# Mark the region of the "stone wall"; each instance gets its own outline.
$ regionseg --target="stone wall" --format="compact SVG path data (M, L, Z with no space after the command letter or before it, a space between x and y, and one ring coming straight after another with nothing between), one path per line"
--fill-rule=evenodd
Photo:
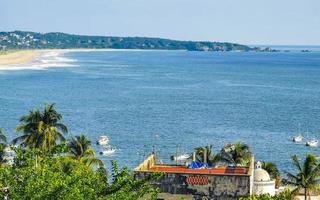
M154 182L153 181L153 185L159 188L161 192L175 194L190 194L194 195L194 199L202 199L202 197L208 197L208 199L217 200L235 200L243 196L248 196L250 193L250 175L205 175L193 174L171 173L165 173L161 179ZM135 172L135 178L141 178L149 176L151 172ZM192 181L195 180L196 184Z

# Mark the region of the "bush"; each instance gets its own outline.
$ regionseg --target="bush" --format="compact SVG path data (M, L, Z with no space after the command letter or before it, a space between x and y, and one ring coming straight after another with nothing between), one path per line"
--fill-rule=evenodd
M290 190L289 191L288 189L284 191L275 195L276 196L271 196L268 194L257 195L253 195L249 197L240 198L240 200L288 200L292 199L292 196Z

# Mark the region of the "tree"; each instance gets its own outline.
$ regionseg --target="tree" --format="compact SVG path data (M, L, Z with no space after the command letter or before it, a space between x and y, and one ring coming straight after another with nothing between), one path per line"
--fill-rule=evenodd
M0 169L0 184L5 188L9 188L8 194L9 199L83 199L98 199L103 197L103 192L107 185L107 175L94 170L89 166L77 161L64 156L47 157L42 155L42 160L41 167L35 168L34 157L35 156L34 151L24 150L17 153L19 154L16 158L13 166L7 166Z
M153 188L149 183L153 178L140 179L136 180L133 175L126 167L119 169L115 161L112 162L111 177L109 181L105 168L99 168L95 170L90 166L78 161L67 156L46 156L47 154L42 155L42 167L35 168L34 158L35 152L30 149L22 149L18 148L16 157L13 166L4 166L0 168L0 188L8 188L8 191L0 190L0 199L7 197L10 199L33 199L37 200L46 199L62 199L71 200L75 199L84 200L91 200L100 199L115 200L119 199L128 200L137 200L148 193L155 199L159 189Z
M95 158L95 153L91 146L91 141L86 138L86 136L82 135L78 135L80 136L76 136L69 141L67 146L72 158L73 158L86 164L91 165L98 165L101 167L103 166L103 162L100 160Z
M149 184L153 176L137 180L129 170L125 167L119 170L115 162L112 163L112 180L108 181L108 174L106 169L102 166L102 162L94 157L95 154L91 147L91 141L87 139L84 135L73 137L67 144L64 140L63 134L68 132L66 126L59 122L63 119L60 114L55 111L53 103L50 105L46 105L44 111L32 110L29 114L22 117L16 131L23 131L23 135L14 140L15 143L19 142L21 146L14 148L16 154L12 165L6 165L0 166L0 199L58 199L93 199L107 199L114 200L118 199L137 200L146 194L151 194L151 198L155 198L158 191ZM98 168L91 166L95 163L101 164ZM4 137L0 136L0 145Z
M47 104L42 112L38 109L32 110L28 114L21 117L20 119L20 123L17 127L17 132L23 132L23 135L16 138L13 140L13 144L20 143L21 146L33 148L38 148L42 150L47 150L56 145L60 141L64 141L65 139L63 135L67 133L68 131L66 126L60 122L62 120L62 116L55 109L53 104Z
M208 165L213 166L215 164L216 160L216 156L213 154L212 149L212 145L207 145L203 147L197 147L194 149L196 154L196 159L201 162L204 162L204 155L206 151L206 158Z
M250 162L251 156L252 154L250 149L249 146L244 143L238 142L234 143L236 144L227 144L222 148L220 152L217 156L219 161L236 166L245 166Z
M240 200L288 200L292 199L292 197L291 193L289 189L288 189L284 190L284 191L277 194L273 196L271 196L268 194L254 195L250 195L252 196L240 198Z
M280 184L280 173L278 169L276 164L271 162L267 162L263 161L262 164L262 168L268 172L271 178L271 179L275 179L276 181L276 188L279 188Z
M126 166L120 170L119 169L116 161L111 161L112 169L111 173L112 177L112 183L108 185L106 189L104 194L108 200L116 200L120 199L125 200L132 200L143 199L141 198L148 194L152 197L147 199L156 199L159 192L159 189L152 187L149 183L153 180L160 178L162 174L154 174L146 178L136 179L134 177L128 170Z
M4 159L5 153L5 149L7 145L7 140L5 135L4 134L2 129L0 129L0 165L4 163L5 163L5 157Z
M0 144L6 144L7 143L7 139L2 129L0 127Z
M300 164L299 159L296 155L292 156L292 163L295 168L296 172L294 173L287 172L286 177L284 180L284 183L290 185L294 186L295 188L292 192L293 195L297 195L302 190L303 190L305 199L306 200L311 191L317 191L317 193L320 189L319 185L320 181L319 177L320 175L320 165L315 155L310 153L308 154L307 154L305 159L302 164L301 162Z

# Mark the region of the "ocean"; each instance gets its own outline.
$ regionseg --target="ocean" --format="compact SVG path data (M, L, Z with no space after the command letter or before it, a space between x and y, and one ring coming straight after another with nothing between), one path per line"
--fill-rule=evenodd
M19 118L33 108L43 108L45 103L56 103L56 108L63 116L63 121L69 128L68 137L82 133L92 140L96 151L99 152L99 147L94 144L99 135L108 135L112 146L117 149L114 155L107 157L97 155L106 163L116 159L121 166L125 165L132 169L136 166L154 149L160 161L170 162L170 156L176 153L177 144L181 152L190 153L195 147L212 144L215 153L226 143L240 141L246 143L251 147L256 159L275 162L281 170L291 170L290 157L295 154L303 157L308 151L319 155L319 148L307 148L305 142L296 144L292 142L292 136L302 133L306 139L320 138L320 52L277 52L273 53L251 52L198 52L176 51L95 51L91 52L67 52L63 54L46 54L33 63L31 69L27 70L23 67L16 70L0 70L0 125L11 140L19 134L14 131Z

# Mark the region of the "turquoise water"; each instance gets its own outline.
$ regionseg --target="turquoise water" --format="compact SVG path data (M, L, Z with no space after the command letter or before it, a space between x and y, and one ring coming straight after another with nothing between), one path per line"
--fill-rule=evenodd
M32 70L0 71L0 125L9 135L11 139L17 135L14 130L20 116L27 113L29 109L43 106L45 102L54 102L64 118L64 123L70 128L69 136L84 132L93 142L100 134L107 134L111 140L111 144L118 149L112 157L99 157L106 162L112 159L118 160L121 165L125 164L132 168L138 164L154 147L160 158L165 161L176 152L176 145L180 145L183 152L191 152L194 147L201 145L212 144L216 152L225 142L242 141L251 145L257 159L276 162L282 170L290 169L290 155L297 154L302 156L309 151L319 155L319 148L308 148L302 144L293 144L290 139L301 130L307 138L320 137L320 52L304 53L247 53L233 52L225 53L203 52L161 51L110 51L108 52L68 52L61 57L72 64L44 70Z

